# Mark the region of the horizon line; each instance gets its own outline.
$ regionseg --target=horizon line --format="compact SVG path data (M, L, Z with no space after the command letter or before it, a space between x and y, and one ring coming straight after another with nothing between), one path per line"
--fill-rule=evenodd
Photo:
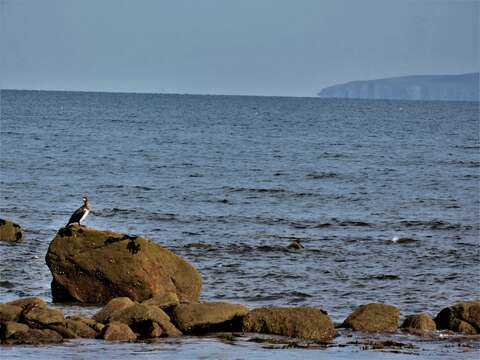
M89 90L70 90L48 89L21 89L1 88L0 92L5 91L44 92L60 92L83 93L117 94L142 95L164 95L187 96L201 96L234 97L250 97L273 98L303 98L327 100L348 100L371 101L396 101L409 102L411 101L416 102L420 101L431 102L470 102L479 103L480 100L452 100L436 99L424 100L406 99L384 98L375 98L377 99L364 98L328 97L320 96L321 95L307 96L281 95L250 95L228 94L209 94L187 93L174 93L140 92L115 91Z
M319 96L314 94L310 96L306 95L269 95L247 94L231 94L209 93L201 94L203 93L192 93L184 92L186 93L174 92L160 92L138 91L129 91L95 90L77 90L55 89L33 89L7 88L1 88L0 91L28 91L61 92L91 93L121 94L126 94L149 95L168 95L191 96L228 96L251 97L270 97L293 98L319 98Z

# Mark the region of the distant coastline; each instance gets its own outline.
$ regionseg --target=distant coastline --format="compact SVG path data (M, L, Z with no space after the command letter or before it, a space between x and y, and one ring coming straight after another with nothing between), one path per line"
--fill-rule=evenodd
M437 100L460 101L479 101L479 72L456 75L421 75L398 77L387 78L372 80L353 81L324 88L317 94L319 97L332 98L386 99L413 100Z

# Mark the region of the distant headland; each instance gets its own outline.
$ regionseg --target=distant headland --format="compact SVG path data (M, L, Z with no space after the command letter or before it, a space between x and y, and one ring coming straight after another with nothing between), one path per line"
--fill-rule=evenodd
M413 100L438 100L461 101L479 101L479 72L456 75L422 75L398 77L386 78L374 80L354 81L343 84L334 85L322 89L317 95L321 97L334 98L386 99Z

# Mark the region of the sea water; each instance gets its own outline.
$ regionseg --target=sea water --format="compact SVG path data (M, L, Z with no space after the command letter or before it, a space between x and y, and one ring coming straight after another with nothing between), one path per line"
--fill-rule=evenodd
M88 226L144 236L184 257L200 271L204 282L201 300L236 302L250 307L271 306L314 306L327 310L333 321L339 324L356 306L371 302L384 302L400 307L402 316L425 311L433 315L452 303L480 297L479 233L480 179L479 103L467 102L382 101L305 98L92 93L73 92L1 91L0 135L0 217L14 220L25 229L26 240L19 245L0 244L0 303L25 296L39 296L51 302L50 286L51 276L44 259L50 241L87 194L93 210L84 222ZM174 356L220 358L315 357L326 352L339 359L353 350L324 350L265 350L262 346L240 339L236 346L213 339L186 338L152 344L107 344L101 341L75 341L59 346L1 348L3 353L13 357L68 357L70 351L104 351L106 357L118 354L180 352ZM428 355L451 354L449 345L441 342L417 346L420 350L428 347ZM300 240L305 249L296 252L287 248L292 240ZM93 308L66 307L66 312L95 312ZM457 351L454 356L473 356Z

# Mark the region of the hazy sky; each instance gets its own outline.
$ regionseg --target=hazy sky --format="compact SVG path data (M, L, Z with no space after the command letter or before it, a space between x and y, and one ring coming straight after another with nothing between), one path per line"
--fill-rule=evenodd
M0 0L1 19L0 70L2 88L95 90L103 91L314 96L322 87L345 81L414 74L462 73L479 71L480 1L412 0L115 0Z

